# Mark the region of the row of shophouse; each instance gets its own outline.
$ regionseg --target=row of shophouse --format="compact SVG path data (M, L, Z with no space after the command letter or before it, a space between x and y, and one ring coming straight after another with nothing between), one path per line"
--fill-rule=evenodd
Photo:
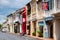
M55 40L60 40L60 0L31 0L30 2L26 4L26 6L18 10L17 10L9 15L7 17L8 20L7 23L9 31L9 32L16 33L24 33L28 35L39 37L47 38L51 38ZM9 26L10 26L10 27L9 28Z
M4 22L3 23L3 27L7 27L4 29L7 29L7 32L16 33L22 33L22 31L25 35L26 31L26 7L24 7L22 8L17 10L13 12L6 17L6 21ZM23 26L24 26L24 27L23 28ZM24 30L23 31L23 29L24 29Z

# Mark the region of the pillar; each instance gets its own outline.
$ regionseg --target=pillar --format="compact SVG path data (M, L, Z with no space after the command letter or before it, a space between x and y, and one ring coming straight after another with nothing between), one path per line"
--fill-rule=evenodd
M38 36L38 32L37 31L39 31L39 28L38 21L36 21L36 34L37 38Z
M54 20L53 26L54 30L54 40L60 40L60 20Z
M12 34L12 25L10 25L10 31Z
M22 24L20 24L20 33L22 33Z
M10 24L10 33L14 33L14 28L13 24Z
M13 26L13 34L14 32L14 24Z
M32 20L30 24L31 24L31 33L30 33L32 37L32 33L34 32L34 28Z

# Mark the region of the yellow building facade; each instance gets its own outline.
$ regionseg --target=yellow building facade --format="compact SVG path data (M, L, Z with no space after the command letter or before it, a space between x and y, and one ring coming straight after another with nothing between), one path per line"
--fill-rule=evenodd
M39 23L42 22L42 27L41 27L42 34L41 35L43 35L43 21L44 21L44 18L43 15L45 14L43 13L42 6L41 6L41 1L37 1L37 0L31 0L31 2L28 3L28 5L27 5L27 11L29 8L28 8L28 5L30 5L29 7L31 7L30 11L32 12L30 14L27 12L27 22L28 22L27 24L28 24L29 26L27 26L27 28L30 27L29 30L27 29L29 32L31 36L39 36L40 35L39 33L40 33L39 31L40 31L40 24ZM28 14L29 14L29 15ZM29 21L29 22L28 21ZM28 23L29 23L29 24Z

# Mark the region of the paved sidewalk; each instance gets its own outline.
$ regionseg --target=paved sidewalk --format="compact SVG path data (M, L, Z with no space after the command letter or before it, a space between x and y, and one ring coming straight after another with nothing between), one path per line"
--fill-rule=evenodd
M54 40L50 38L45 38L33 36L28 35L24 35L31 38L33 38L43 40ZM15 35L21 35L18 33L9 33Z
M45 38L33 36L27 35L28 37L37 38L41 40L54 40L51 38Z
M22 37L19 39L26 40L42 40L37 38L26 36L28 35L20 36L20 34L18 33L7 33L7 34L16 36L19 37L17 38ZM24 38L26 39L21 39Z

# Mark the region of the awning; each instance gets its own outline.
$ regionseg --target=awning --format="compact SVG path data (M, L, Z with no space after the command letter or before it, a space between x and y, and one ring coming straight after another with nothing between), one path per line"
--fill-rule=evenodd
M44 26L44 22L39 22L39 24L38 22L39 26Z
M53 17L48 17L44 19L46 20L45 21L53 20Z

